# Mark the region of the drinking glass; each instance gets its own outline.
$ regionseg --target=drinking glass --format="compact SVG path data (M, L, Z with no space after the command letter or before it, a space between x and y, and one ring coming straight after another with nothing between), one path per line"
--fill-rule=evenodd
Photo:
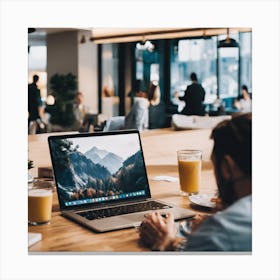
M187 196L198 193L200 188L201 178L202 153L202 151L198 150L178 150L177 153L178 165L180 184L180 189L181 195L186 196Z

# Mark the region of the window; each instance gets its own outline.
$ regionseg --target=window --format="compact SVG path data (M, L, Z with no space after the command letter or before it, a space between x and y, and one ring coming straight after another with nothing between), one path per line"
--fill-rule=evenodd
M221 99L233 97L237 96L239 91L238 86L239 86L238 82L239 78L238 79L239 71L239 47L225 47L218 49L218 61L219 73L218 77L219 89L219 96ZM238 42L238 33L230 34L230 37L234 39ZM218 40L224 40L226 35L218 36Z
M29 65L28 64L29 70L44 71L46 70L47 58L47 47L45 46L31 46L29 49L28 61Z
M47 60L47 47L45 46L31 46L30 48L29 46L28 61L28 83L32 83L33 77L35 74L39 76L38 87L40 90L42 100L45 101L47 96L47 74L46 70Z
M145 86L151 80L159 80L159 84L163 86L164 100L168 103L170 102L179 106L177 111L181 111L186 104L182 101L178 101L177 95L183 96L187 86L191 84L190 75L193 71L197 74L198 82L201 83L206 92L205 99L206 110L211 109L211 105L217 98L217 94L221 98L226 109L231 109L234 100L240 92L243 84L248 86L249 91L252 91L252 32L240 33L231 32L230 37L234 39L239 43L239 47L217 48L218 41L226 39L226 35L198 37L194 38L183 38L168 40L170 52L168 54L165 48L166 42L162 45L160 40L155 40L151 42L155 47L151 50L145 49L144 44L135 44L135 74L133 77L134 81L140 79ZM171 76L166 79L166 73ZM166 57L171 60L166 62Z
M192 72L196 72L199 82L204 88L206 93L205 100L206 103L212 103L216 99L217 87L216 62L217 54L217 37L212 37L210 38L186 39L171 41L171 67L170 98L173 103L178 103L178 102L174 97L174 93L178 91L179 96L183 96L186 88L191 82L190 79L190 75ZM180 107L185 105L179 102Z
M252 93L252 34L251 32L247 32L245 33L240 33L240 65L241 69L240 74L241 75L240 80L241 85L239 86L245 85L247 86L250 93Z
M101 75L102 79L101 83L102 93L102 105L101 112L109 118L113 116L119 116L119 95L118 97L119 89L119 74L118 70L119 60L119 45L110 43L102 45L102 51L101 60L102 70Z
M102 45L102 91L104 97L113 96L118 95L118 45L116 44L106 44Z
M146 43L144 44L137 43L135 49L136 71L136 80L140 80L144 86L144 90L145 89L150 81L155 81L159 82L160 73L159 54L159 53L156 47L156 43L154 42L146 41Z

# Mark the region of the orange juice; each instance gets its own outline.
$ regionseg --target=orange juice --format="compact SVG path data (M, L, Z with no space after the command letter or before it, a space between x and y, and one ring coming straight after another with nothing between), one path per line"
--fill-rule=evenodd
M201 178L201 160L178 160L178 164L179 174L180 183L181 191L188 194L191 193L198 193L199 191L200 184Z
M46 189L30 189L28 192L28 219L29 223L34 224L39 224L49 222L51 218L52 204L52 190Z

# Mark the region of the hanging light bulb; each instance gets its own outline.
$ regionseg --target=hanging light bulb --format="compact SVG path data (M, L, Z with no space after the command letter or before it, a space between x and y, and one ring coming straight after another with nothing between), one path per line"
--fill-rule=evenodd
M152 42L148 40L145 40L145 39L144 35L141 44L139 41L136 45L136 48L139 50L146 50L150 52L152 52L153 51L155 47L153 43L152 45Z

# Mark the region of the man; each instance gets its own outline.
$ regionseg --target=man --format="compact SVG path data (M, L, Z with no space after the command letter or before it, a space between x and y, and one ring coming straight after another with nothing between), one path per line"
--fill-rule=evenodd
M72 125L73 130L77 130L81 129L83 130L86 128L82 126L85 125L85 117L87 113L88 115L89 109L85 104L84 106L84 96L82 92L77 92L75 97L75 101L73 107L73 108L75 119L73 126Z
M219 194L223 208L223 210L201 221L192 232L187 240L183 240L176 237L176 231L174 221L172 214L168 214L167 218L163 218L160 214L156 212L148 216L143 222L140 228L140 238L143 243L153 249L164 251L180 250L189 251L252 251L252 202L251 191L252 153L252 115L249 113L234 117L230 120L223 121L214 128L211 136L214 141L214 145L212 153L212 158Z
M37 85L38 79L39 81L39 77L38 75L34 75L33 77L33 81L32 83L28 85L28 110L29 116L28 121L35 121L43 116L42 100L41 99L40 90Z
M204 108L203 103L205 97L205 93L204 89L198 82L197 76L196 73L191 73L190 78L192 82L192 84L188 86L183 97L179 97L180 100L185 101L186 104L181 113L187 115L195 115L204 116L205 112Z

